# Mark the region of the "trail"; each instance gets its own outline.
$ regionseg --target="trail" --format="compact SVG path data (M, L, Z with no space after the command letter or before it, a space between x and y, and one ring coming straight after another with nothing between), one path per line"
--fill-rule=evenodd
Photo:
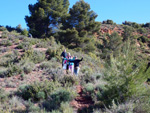
M83 93L83 89L81 85L78 85L76 88L76 90L78 94L78 95L71 103L71 105L77 113L78 113L78 111L83 109L84 108L88 108L89 106L94 104L94 102L92 101L93 100L88 98L88 100Z

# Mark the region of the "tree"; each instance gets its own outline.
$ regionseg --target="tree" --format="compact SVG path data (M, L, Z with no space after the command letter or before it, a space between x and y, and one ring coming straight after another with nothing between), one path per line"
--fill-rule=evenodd
M128 39L132 38L134 30L132 27L124 25L126 26L122 27L124 28L124 31L122 35L123 37L123 41L127 40Z
M22 27L20 23L17 27L16 25L16 30L17 32L21 32L22 31Z
M23 35L28 36L28 31L25 29L23 29L21 33Z
M96 17L98 16L95 12L91 10L90 5L87 3L83 1L85 0L79 0L81 1L77 2L76 3L72 8L71 7L69 12L70 16L68 18L66 23L65 23L66 25L63 25L66 27L67 26L67 28L76 28L78 32L82 31L83 29L86 30L94 32L95 31L99 30L100 24L99 22L95 22ZM94 31L93 29L94 27Z
M110 49L108 50L114 51L118 50L120 46L122 43L122 37L117 34L119 33L115 32L114 32L110 35L108 35L109 39L109 41L108 45L105 46L108 48Z
M83 42L83 38L79 37L78 31L74 28L73 29L69 29L62 31L64 32L59 32L59 35L62 37L59 37L59 41L65 45L68 46L72 46L70 45L77 47Z
M117 24L112 21L114 20L112 20L106 19L108 20L101 22L104 24L111 24L109 25Z
M29 9L31 16L26 16L25 19L26 22L28 27L29 27L29 31L33 36L34 37L42 38L47 37L54 32L53 29L57 29L63 20L67 17L68 13L69 1L67 0L38 0L38 2L36 4L32 5L30 3L29 8Z

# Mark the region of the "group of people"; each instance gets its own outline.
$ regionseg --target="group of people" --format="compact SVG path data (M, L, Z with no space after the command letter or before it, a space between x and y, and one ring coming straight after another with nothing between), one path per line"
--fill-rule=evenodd
M69 72L70 71L73 76L74 73L77 77L80 69L79 65L80 63L83 59L83 57L80 59L77 58L77 56L71 56L71 54L66 52L66 48L62 53L61 55L62 59L62 68L66 71L64 72L68 74Z

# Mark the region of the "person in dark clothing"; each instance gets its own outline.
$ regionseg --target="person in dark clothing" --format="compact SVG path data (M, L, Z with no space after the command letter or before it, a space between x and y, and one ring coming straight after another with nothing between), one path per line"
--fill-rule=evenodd
M62 61L62 68L65 60L63 59L67 57L67 54L66 49L61 53Z
M72 59L68 61L71 62L75 63L74 64L74 72L76 76L77 74L77 77L80 69L79 64L83 59L83 56L81 59L77 59L77 57L74 58L76 59Z

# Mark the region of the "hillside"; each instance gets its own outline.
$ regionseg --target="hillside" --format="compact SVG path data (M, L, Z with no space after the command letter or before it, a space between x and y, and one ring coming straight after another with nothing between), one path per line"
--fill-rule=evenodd
M65 47L52 36L48 38L44 39L30 38L13 31L2 30L0 33L0 100L0 111L10 113L8 112L23 113L33 112L44 113L72 113L76 112L81 113L100 113L98 112L107 113L125 112L146 113L150 110L149 104L150 86L146 81L149 76L150 71L149 69L145 72L150 53L149 44L149 29L144 33L140 33L135 30L132 33L134 38L128 40L122 41L125 29L122 25L114 25L102 24L101 27L100 32L95 34L94 41L94 50L87 42L86 50L84 46L77 48L71 49L67 48L67 52L70 52L74 56L78 56L78 58L83 58L81 64L79 76L71 75L71 73L65 74L61 64L61 53L65 48ZM113 33L117 31L117 34Z

